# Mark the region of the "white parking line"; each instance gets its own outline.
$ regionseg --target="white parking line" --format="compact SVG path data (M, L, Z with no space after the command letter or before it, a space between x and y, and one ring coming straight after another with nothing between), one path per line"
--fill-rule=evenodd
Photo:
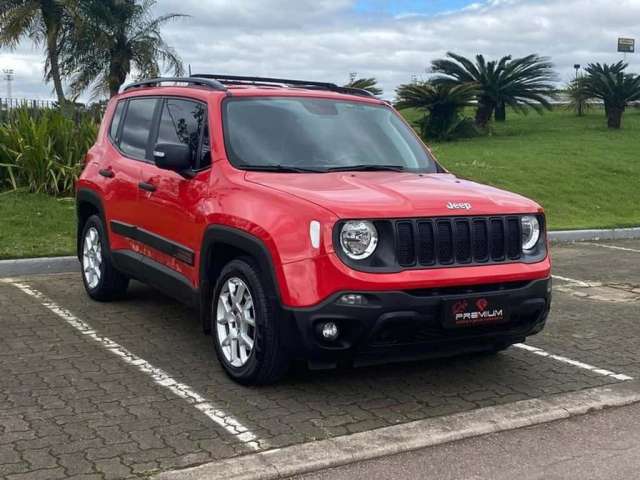
M520 343L513 346L534 354L545 357L564 363L605 376L613 378L622 381L634 380L632 379L634 378L623 374L619 374L608 370L599 368L586 363L574 360L563 356L552 354L536 347Z
M585 287L589 287L593 284L586 282L569 278L553 274L552 278L566 282L574 284L577 286Z
M604 248L629 252L640 253L640 250L631 248L603 244L590 242L584 242L585 244L599 247Z
M124 362L134 367L151 378L154 383L166 388L179 397L183 399L252 450L260 450L268 447L265 441L258 439L256 435L236 419L211 403L187 385L176 380L163 370L154 366L142 358L134 354L119 344L106 337L99 334L87 323L75 317L72 313L56 304L42 293L26 284L3 278L0 282L11 284L26 294L38 300L44 306L82 334L101 344L104 348L121 358Z

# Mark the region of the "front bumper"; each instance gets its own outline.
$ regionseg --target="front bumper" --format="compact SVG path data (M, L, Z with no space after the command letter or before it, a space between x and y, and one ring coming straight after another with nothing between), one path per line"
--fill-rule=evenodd
M491 349L521 341L543 329L551 305L551 278L530 281L421 290L360 292L342 292L334 295L320 305L309 308L286 308L292 320L292 333L287 342L297 355L307 359L312 367L329 368L341 363L360 365L428 357L440 356ZM496 299L510 312L506 323L450 328L443 324L443 307L453 301L480 297ZM331 320L338 326L340 333L336 341L323 340L320 330L322 324ZM366 297L366 305L345 305L337 302L345 293L357 293Z

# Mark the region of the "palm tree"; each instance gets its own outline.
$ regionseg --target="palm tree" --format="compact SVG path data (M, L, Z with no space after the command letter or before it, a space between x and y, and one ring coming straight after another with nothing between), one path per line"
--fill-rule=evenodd
M571 81L566 88L566 93L569 100L567 107L570 110L575 111L578 116L583 116L585 112L590 109L589 100L592 98L588 89L585 77L580 77Z
M628 64L623 61L620 61L614 64L608 64L592 63L588 65L585 70L589 78L590 77L601 75L607 76L610 74L616 74L622 72L627 68ZM609 105L608 105L607 101L603 99L604 107L605 111L605 115L608 116Z
M461 134L469 122L461 114L462 110L473 101L478 92L475 84L452 84L424 82L399 85L396 91L397 99L396 108L400 109L413 108L423 112L423 116L419 123L421 134L424 138L433 137L439 139L448 139L454 136Z
M14 49L24 37L30 38L37 46L44 45L47 59L45 66L45 78L53 81L55 92L60 105L64 105L65 99L60 70L59 57L64 48L64 41L65 35L64 26L65 11L62 4L59 0L1 0L0 5L0 46L6 46Z
M351 88L356 88L368 91L374 95L378 96L382 94L383 90L377 86L377 82L376 78L373 77L369 78L354 78L348 83L343 86Z
M624 72L628 64L621 63L609 65L590 64L586 69L589 74L586 80L587 89L590 95L603 101L605 106L608 128L620 129L622 124L622 118L627 106L631 102L640 100L640 76L632 74L628 74Z
M434 80L439 83L466 84L475 84L479 87L478 103L476 113L476 123L480 128L485 128L495 111L496 121L505 121L507 105L519 111L526 112L528 106L541 113L545 109L552 109L548 98L553 96L554 89L551 83L555 78L552 64L545 58L534 54L514 59L510 56L503 57L498 61L486 61L483 55L477 55L474 62L462 56L449 52L446 59L439 59L432 62L432 72L442 74Z
M140 77L157 77L160 73L160 63L168 67L177 76L182 75L183 71L182 63L175 51L163 39L160 32L160 27L170 21L186 15L172 13L153 18L150 13L157 0L84 0L78 3L72 14L78 26L74 42L75 48L66 55L64 61L65 71L74 76L71 85L74 92L78 93L94 85L94 94L109 92L110 96L116 95L129 74L134 68Z

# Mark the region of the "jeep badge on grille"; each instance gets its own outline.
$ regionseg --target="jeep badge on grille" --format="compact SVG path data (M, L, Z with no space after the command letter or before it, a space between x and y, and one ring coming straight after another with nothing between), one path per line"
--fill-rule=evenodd
M461 209L470 210L473 206L469 203L460 203L448 202L447 204L447 208L450 209L454 210Z

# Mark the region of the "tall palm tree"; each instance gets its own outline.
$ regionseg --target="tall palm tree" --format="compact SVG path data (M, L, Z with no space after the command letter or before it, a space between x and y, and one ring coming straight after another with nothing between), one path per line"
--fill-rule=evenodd
M356 88L368 91L374 95L378 96L382 94L383 90L377 86L377 82L376 78L373 77L369 78L354 78L348 83L343 86L351 88Z
M441 75L434 80L439 83L474 84L479 87L478 103L476 113L476 124L480 127L485 128L495 111L497 121L505 121L507 105L519 111L525 111L528 106L541 113L543 109L551 109L549 98L553 96L554 88L551 82L555 79L552 65L546 58L533 54L521 58L503 57L497 61L486 61L483 55L477 55L474 62L460 55L449 52L446 59L440 59L432 61L432 71Z
M1 0L0 5L0 46L6 46L14 49L24 37L28 37L37 45L44 45L47 59L45 66L45 77L53 81L54 88L59 104L64 104L65 98L60 69L59 58L64 48L64 40L65 36L64 25L65 10L60 0Z
M474 84L450 84L426 82L419 82L400 85L396 91L397 99L396 108L400 109L413 108L422 112L423 116L419 123L421 134L424 138L432 137L439 139L448 139L456 135L465 125L465 118L461 116L462 109L469 105L479 92Z
M586 80L586 88L592 97L600 99L604 102L606 111L608 127L614 129L620 129L622 125L622 118L627 106L631 102L640 100L640 75L628 74L624 72L627 65L618 63L613 65L608 65L590 64L586 70L589 74Z
M81 92L94 85L94 94L108 92L110 96L116 95L133 68L140 77L157 77L160 73L160 63L168 67L176 75L182 75L183 69L182 62L176 53L162 38L160 30L161 26L174 19L186 16L173 13L154 18L150 13L157 0L84 0L77 3L72 15L78 26L74 42L75 48L64 57L65 71L74 76L71 85L74 92Z

